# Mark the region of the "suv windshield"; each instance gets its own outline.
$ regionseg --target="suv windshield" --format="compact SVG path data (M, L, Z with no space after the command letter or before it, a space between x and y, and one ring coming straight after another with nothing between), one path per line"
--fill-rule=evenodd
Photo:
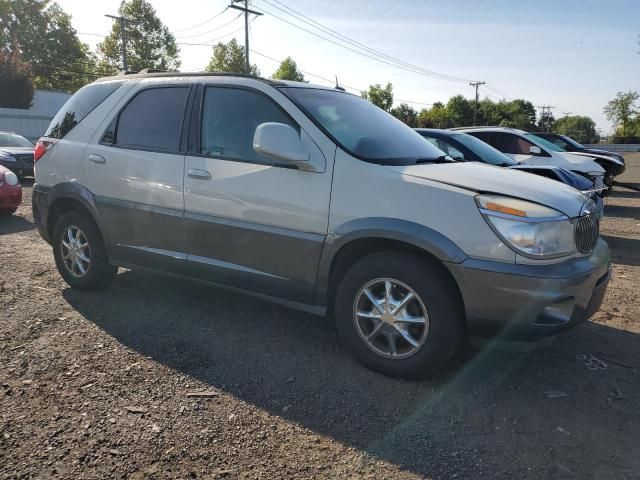
M558 152L564 152L564 150L558 146L547 140L534 134L530 133L526 133L525 136L533 142L541 146L553 151Z
M459 142L468 148L485 162L493 165L504 166L508 166L517 165L518 163L498 150L481 140L471 135L459 133L461 134L454 134L454 138Z
M0 133L0 147L33 147L33 145L30 141L23 137L19 135L11 133Z
M391 115L364 99L344 92L312 88L289 88L285 87L280 89L295 103L343 149L354 156L366 161L387 165L405 165L435 161L446 155L409 127Z

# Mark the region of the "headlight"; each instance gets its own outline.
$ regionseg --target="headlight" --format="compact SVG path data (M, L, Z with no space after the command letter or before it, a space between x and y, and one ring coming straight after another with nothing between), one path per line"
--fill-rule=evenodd
M489 224L496 233L506 244L519 253L529 257L540 258L552 258L570 255L576 252L574 236L574 226L566 215L548 207L528 201L497 195L478 195L476 200L481 212Z
M15 158L12 156L8 154L6 154L0 153L0 160L3 161L12 163L16 163L17 162Z
M5 180L8 185L14 186L18 184L18 178L15 174L15 173L8 171L10 172L6 172L4 176Z

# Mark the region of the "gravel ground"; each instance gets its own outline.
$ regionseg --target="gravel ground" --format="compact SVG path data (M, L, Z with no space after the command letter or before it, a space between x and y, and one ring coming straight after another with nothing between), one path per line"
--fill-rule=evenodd
M40 239L32 224L29 185L25 186L25 202L14 217L0 220L0 478L58 479L149 478L400 478L640 478L640 193L618 188L609 199L601 231L614 251L614 273L602 310L589 322L542 345L513 353L500 344L462 353L442 372L427 382L406 382L387 378L364 369L338 348L332 325L326 320L184 280L122 270L108 291L86 294L69 289L57 274L49 245ZM629 155L627 171L619 180L640 186L640 154Z

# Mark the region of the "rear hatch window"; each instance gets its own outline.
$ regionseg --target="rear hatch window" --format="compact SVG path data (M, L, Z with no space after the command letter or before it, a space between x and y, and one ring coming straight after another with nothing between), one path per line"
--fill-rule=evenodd
M79 90L66 102L53 119L45 135L47 137L61 139L65 136L85 117L121 86L126 82L124 80L90 84L84 87Z

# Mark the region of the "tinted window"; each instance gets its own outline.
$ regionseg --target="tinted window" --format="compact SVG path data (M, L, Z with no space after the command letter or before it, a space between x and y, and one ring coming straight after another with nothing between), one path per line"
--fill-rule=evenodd
M281 88L280 90L290 98L312 119L342 148L356 157L377 163L396 165L414 164L419 160L436 160L444 154L405 124L361 97L334 90L306 88Z
M51 122L45 136L55 138L61 139L79 123L84 118L122 85L125 81L111 81L113 82L96 83L83 87L68 100L58 112Z
M11 133L0 133L0 147L33 147L33 145L30 141L23 137L19 135Z
M189 87L162 87L143 90L134 97L120 113L117 126L115 144L122 147L146 149L155 151L178 152L185 105L189 90Z
M539 146L544 147L550 150L558 152L564 151L564 149L545 139L536 135L527 132L526 136L528 137Z
M474 153L485 163L501 166L507 166L516 165L517 163L487 143L471 135L459 133L454 135L455 139Z
M465 157L463 153L444 139L436 138L423 135L423 137L429 141L433 145L437 148L444 152L448 155L457 160L465 160Z
M281 108L265 95L250 90L230 88L218 88L212 87L205 90L202 120L201 145L201 153L211 156L265 164L274 164L274 161L263 157L253 150L253 140L256 129L260 124L267 122L274 122L286 124L298 130L298 126L294 122Z
M530 146L534 146L534 144L519 136L506 133L494 133L490 142L495 148L504 153L515 154L523 154L530 155Z

